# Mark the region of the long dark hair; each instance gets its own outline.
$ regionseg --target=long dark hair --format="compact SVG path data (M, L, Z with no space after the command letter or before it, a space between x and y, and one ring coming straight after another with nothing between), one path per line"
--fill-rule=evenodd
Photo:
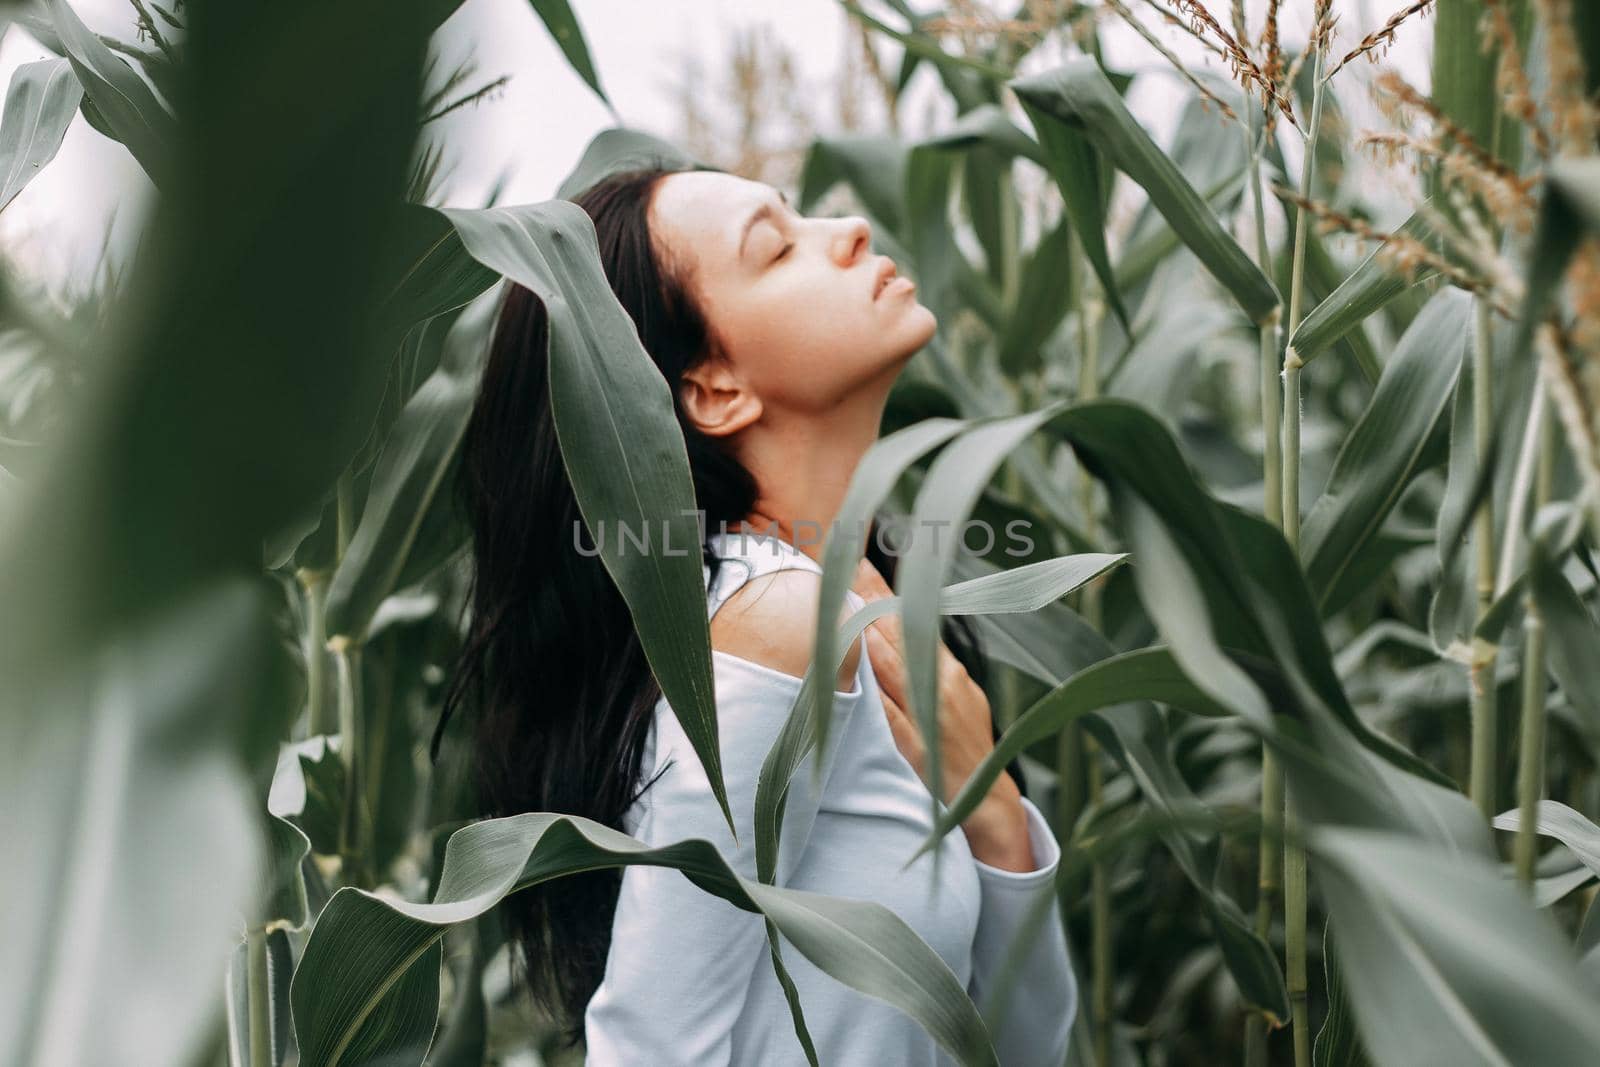
M625 602L597 555L576 552L572 535L580 515L562 459L550 410L547 370L548 321L542 300L521 284L506 284L478 394L463 442L455 494L474 536L466 637L449 682L433 752L453 711L464 703L471 711L475 787L481 814L489 818L542 810L577 815L617 828L639 794L643 749L660 691L644 656ZM635 324L644 348L676 394L684 371L716 353L716 339L692 296L685 271L652 242L647 211L656 185L670 170L651 168L612 174L573 199L594 222L601 262L616 297ZM507 897L501 910L522 953L525 978L534 997L566 1026L569 1044L581 1039L584 1010L603 975L622 872L603 869L544 883ZM709 533L747 518L757 499L755 479L717 441L698 432L677 406L698 500ZM946 642L981 684L988 667L968 620L946 622ZM892 583L895 563L869 535L867 555ZM702 545L713 579L720 561Z

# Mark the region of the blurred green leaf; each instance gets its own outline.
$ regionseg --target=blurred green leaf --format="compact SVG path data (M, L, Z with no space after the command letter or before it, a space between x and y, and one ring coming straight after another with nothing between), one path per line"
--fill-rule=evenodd
M906 222L904 204L908 150L898 139L879 135L843 134L815 140L809 149L800 179L798 210L808 213L828 191L841 182L848 184L871 217L904 243Z
M132 69L87 31L61 0L48 6L85 93L162 188L137 255L77 358L96 371L77 394L40 458L40 477L21 486L0 547L0 796L12 858L32 873L11 885L0 1039L15 1064L57 1067L125 1061L191 1063L222 1019L221 976L242 919L258 911L265 848L247 771L269 766L296 702L286 690L285 651L272 627L260 567L262 542L312 508L359 442L385 366L372 326L387 235L412 140L425 34L410 13L359 2L326 9L304 3L192 0L185 7L184 63L174 74L175 124Z
M1552 552L1537 543L1531 555L1529 574L1532 598L1544 625L1549 668L1591 738L1600 738L1600 659L1595 653L1600 647L1600 628L1555 561L1565 555Z
M3 116L0 120L0 210L4 209L40 170L53 159L76 112L83 90L67 58L21 64L14 73L5 96Z
M619 127L601 130L591 139L577 165L559 187L557 198L571 200L610 174L633 168L659 168L671 170L695 169L704 166L676 146L641 130Z
M178 135L176 124L166 108L127 62L113 53L96 35L89 30L65 0L43 0L56 34L86 96L109 132L129 150L156 185L166 187Z
M1537 834L1562 842L1593 874L1600 875L1600 828L1573 808L1558 801L1545 799L1539 802L1535 816L1534 829ZM1493 821L1494 827L1501 830L1520 831L1522 823L1520 810L1513 809L1496 816Z
M1016 306L1000 325L1000 366L1009 374L1017 374L1037 366L1039 351L1072 309L1072 227L1066 218L1042 235L1022 266Z
M1529 908L1521 892L1486 858L1448 852L1410 838L1371 831L1322 830L1312 838L1312 864L1330 908L1343 960L1359 961L1358 979L1344 984L1365 1044L1376 1063L1409 1063L1578 1065L1590 1063L1600 1040L1600 1018L1594 1011L1596 991L1580 977L1571 952L1546 916Z
M1354 1019L1351 1015L1343 972L1338 964L1332 924L1327 922L1324 929L1323 956L1328 1003L1328 1008L1322 1027L1317 1033L1312 1051L1314 1067L1368 1067L1368 1062L1361 1047Z

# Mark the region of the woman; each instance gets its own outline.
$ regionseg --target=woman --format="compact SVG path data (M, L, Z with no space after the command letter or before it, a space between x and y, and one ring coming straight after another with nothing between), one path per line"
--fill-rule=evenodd
M624 602L585 537L555 437L545 385L547 324L542 303L523 287L508 287L464 447L460 488L475 535L471 627L445 710L473 696L477 779L485 815L554 810L600 820L654 845L705 837L746 877L755 878L753 810L757 773L793 702L810 659L822 550L805 532L831 525L859 460L874 441L893 379L934 332L936 320L886 258L873 254L863 219L800 217L772 187L719 172L643 170L609 176L576 199L594 221L604 270L647 351L673 389L708 538L704 550L724 781L739 833L735 845L699 761L648 670ZM899 870L930 830L923 741L907 713L897 616L872 625L840 668L822 789L814 793L810 759L795 776L786 808L779 884L886 904L937 950L981 1004L1029 904L1048 892L1060 853L1040 813L1003 774L961 830L944 838L936 884L931 853ZM505 905L536 997L559 1010L595 1065L804 1064L805 1058L768 955L763 919L705 893L672 869L637 867L572 876L512 896ZM935 1042L897 1009L835 982L792 948L784 954L822 1064L944 1064ZM1060 1064L1077 996L1055 907L1027 954L996 1044L1004 1065ZM950 626L940 649L941 737L946 804L994 745L993 721L983 690L963 664L982 670L971 643ZM870 536L848 610L887 594L893 563Z

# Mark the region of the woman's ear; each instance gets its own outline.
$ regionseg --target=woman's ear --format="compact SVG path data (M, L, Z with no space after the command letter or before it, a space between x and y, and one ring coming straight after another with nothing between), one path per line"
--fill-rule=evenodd
M763 409L761 401L728 363L720 359L713 358L704 361L683 373L680 385L680 399L687 417L700 432L711 437L727 436L746 428L759 418Z

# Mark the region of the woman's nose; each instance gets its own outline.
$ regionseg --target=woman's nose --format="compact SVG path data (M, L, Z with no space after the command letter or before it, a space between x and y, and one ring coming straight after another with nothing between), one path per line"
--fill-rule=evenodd
M836 257L842 266L851 266L870 250L871 234L870 224L863 218L858 216L848 216L838 220L840 228L835 236L834 248Z

